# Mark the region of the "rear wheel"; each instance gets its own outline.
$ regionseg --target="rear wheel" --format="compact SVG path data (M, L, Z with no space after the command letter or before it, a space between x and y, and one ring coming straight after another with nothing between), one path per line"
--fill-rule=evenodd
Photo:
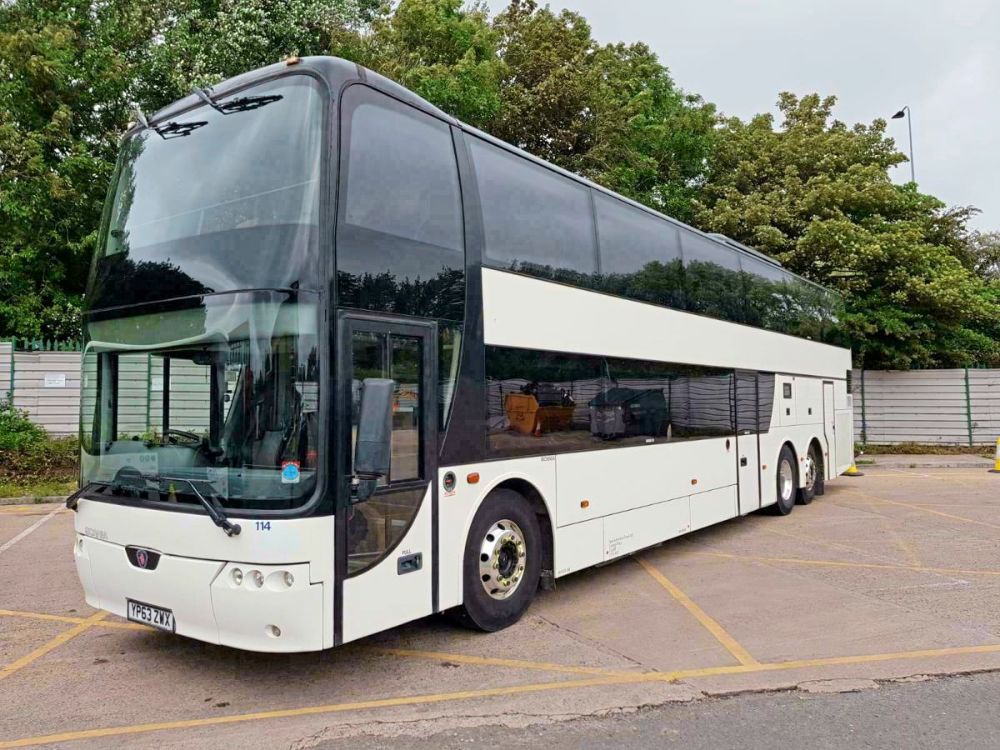
M822 462L815 444L811 444L803 462L803 486L798 489L797 502L805 506L812 502L815 496L822 493Z
M467 541L463 565L463 605L450 613L454 619L464 626L489 632L506 628L519 620L533 599L538 587L542 556L541 534L537 517L525 499L514 491L501 489L493 492L485 500L474 518Z
M794 508L798 484L798 478L795 457L790 447L786 444L781 450L778 460L776 476L776 484L777 502L771 507L774 513L780 515L788 515Z

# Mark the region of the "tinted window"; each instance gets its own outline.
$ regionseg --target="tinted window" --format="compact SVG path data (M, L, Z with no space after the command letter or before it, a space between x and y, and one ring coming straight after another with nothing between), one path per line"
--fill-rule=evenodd
M342 198L337 238L338 291L341 305L399 313L461 320L464 300L464 235L460 189L453 145L449 125L363 86L353 86L343 96L346 147L342 159Z
M758 373L758 409L759 431L764 433L769 432L774 401L775 391L775 375L772 373Z
M788 274L779 267L755 257L745 256L741 258L744 277L747 323L773 330L787 332L790 326L787 319L791 311L789 304Z
M493 456L543 454L733 435L733 375L731 371L666 363L494 347L487 347L488 409L488 447Z
M589 189L548 169L476 138L470 138L470 145L483 212L485 233L485 255L487 264L498 268L516 270L572 283L596 272L595 243Z
M87 298L88 307L96 309L224 291L258 288L321 289L324 285L318 262L324 98L315 81L304 75L291 75L216 99L219 110L205 104L137 133L124 141Z
M687 310L734 322L743 322L745 318L742 281L740 271L740 258L735 250L695 232L686 230L682 232L681 239L684 258Z
M595 202L600 252L603 290L631 298L679 308L683 307L683 271L678 229L670 223L616 199L595 192Z

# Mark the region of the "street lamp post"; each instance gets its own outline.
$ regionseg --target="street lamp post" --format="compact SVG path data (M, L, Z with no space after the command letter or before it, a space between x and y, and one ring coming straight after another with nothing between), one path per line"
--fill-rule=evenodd
M905 117L907 121L908 131L911 172L911 182L916 182L915 177L915 170L913 152L912 121L912 114L908 104L895 113L891 119L900 119Z

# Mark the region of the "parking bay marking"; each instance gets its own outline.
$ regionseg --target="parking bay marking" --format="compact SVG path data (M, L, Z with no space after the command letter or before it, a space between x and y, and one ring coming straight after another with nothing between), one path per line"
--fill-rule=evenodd
M443 652L375 646L369 647L372 652L408 658L426 659L484 666L499 666L517 669L524 669L574 674L605 676L620 676L635 675L636 671L559 664L526 660L476 656ZM86 622L86 618L13 610L0 609L0 617L14 617L79 624ZM152 628L138 623L109 621L94 622L96 627L153 632Z
M0 750L36 746L62 742L241 723L249 721L285 718L414 705L423 705L463 700L579 688L657 682L670 682L683 679L733 674L747 674L815 667L861 664L886 661L993 653L1000 653L1000 643L987 645L944 648L915 651L811 659L783 662L725 666L669 672L600 677L588 679L529 684L447 693L418 695L223 716L71 731L4 741L0 741Z
M741 555L709 551L700 551L696 554L736 560L748 560L760 562L783 563L802 565L875 569L915 572L926 572L951 575L975 575L1000 576L1000 571L933 567L920 565L916 566L882 563L874 563L780 557Z
M6 551L35 531L54 516L62 511L62 507L59 507L41 518L30 526L8 541L0 545L0 554Z
M898 506L915 510L966 523L983 526L995 529L1000 529L1000 524L996 524L985 521L963 517L931 509L926 507L878 497L873 495L855 490L849 490L853 495L860 499L867 499L882 503ZM848 495L844 499L851 499Z
M0 670L0 680L3 680L56 648L72 639L94 626L101 620L107 617L109 613L101 611L92 615L73 627L61 633L33 651L8 665Z
M710 632L723 647L743 665L756 665L760 663L741 645L715 620L703 610L654 566L644 558L636 557L637 562L690 613Z

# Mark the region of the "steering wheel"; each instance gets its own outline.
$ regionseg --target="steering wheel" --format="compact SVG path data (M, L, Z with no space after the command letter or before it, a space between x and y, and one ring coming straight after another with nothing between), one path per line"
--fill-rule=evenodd
M174 444L179 444L178 437L184 438L191 442L199 444L201 443L201 437L194 433L182 430L174 429L168 429L164 434L165 441Z

